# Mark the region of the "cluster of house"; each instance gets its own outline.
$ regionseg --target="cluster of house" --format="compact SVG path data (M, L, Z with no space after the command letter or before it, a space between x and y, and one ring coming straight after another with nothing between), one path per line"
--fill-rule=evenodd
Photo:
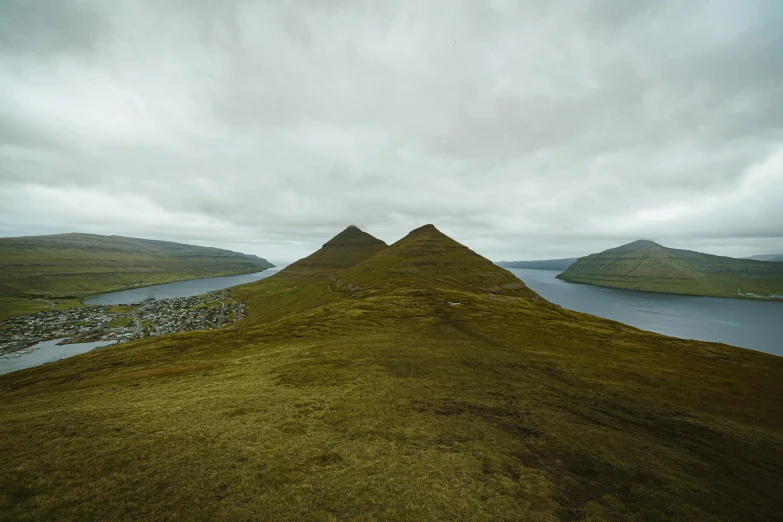
M230 300L227 289L221 292L214 292L198 297L183 298L152 301L140 305L134 313L134 319L141 325L133 331L138 336L152 336L194 330L207 330L217 328L245 317L246 311L244 303ZM122 339L119 337L107 337L106 339Z
M65 338L64 343L113 340L123 342L142 337L194 330L207 330L217 328L246 316L245 304L231 299L226 289L201 296L150 301L130 307L106 306L89 306L64 310L55 310L20 316L14 316L0 321L0 356L26 349L44 340Z

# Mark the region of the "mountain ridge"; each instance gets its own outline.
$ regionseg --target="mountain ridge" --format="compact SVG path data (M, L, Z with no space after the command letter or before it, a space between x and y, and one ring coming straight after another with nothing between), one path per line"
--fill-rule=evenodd
M229 275L260 271L274 266L266 260L257 256L211 247L204 247L166 241L79 233L66 233L53 235L0 238L0 315L22 314L48 309L52 306L66 308L80 305L80 301L87 296L134 286L164 283L184 279Z
M532 298L538 298L537 294L528 288L514 275L444 234L430 223L414 230L396 242L346 271L336 283L336 288L354 291L363 288L387 288L391 287L413 289L426 286L462 290L481 290L501 294Z

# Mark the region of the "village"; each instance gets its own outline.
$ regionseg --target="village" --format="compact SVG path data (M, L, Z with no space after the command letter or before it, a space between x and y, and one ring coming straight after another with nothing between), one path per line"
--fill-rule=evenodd
M194 330L209 330L218 328L246 316L245 304L231 299L227 289L198 296L163 300L152 300L133 305L87 306L65 310L53 310L26 315L14 316L0 320L0 358L11 358L29 350L41 341L64 338L61 344L67 344L96 341L112 341L116 344L140 338Z

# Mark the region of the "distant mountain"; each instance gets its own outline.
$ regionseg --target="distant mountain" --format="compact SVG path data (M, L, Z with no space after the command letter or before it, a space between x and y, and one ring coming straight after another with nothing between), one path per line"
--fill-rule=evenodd
M21 237L0 238L0 316L18 313L28 313L56 306L65 307L79 305L79 300L89 295L135 286L170 282L175 280L227 275L260 271L274 266L263 258L222 249L189 245L171 242L115 236L75 233Z
M692 251L668 248L651 241L639 240L622 246L580 258L565 271L556 277L569 282L590 284L607 287L669 293L726 297L766 298L783 295L783 263L776 263L711 255Z
M565 270L572 264L576 262L577 258L564 258L562 259L536 260L528 261L505 261L497 262L496 264L504 268L540 269L545 270Z
M783 262L783 254L769 254L765 255L761 255L751 256L747 259L771 262Z

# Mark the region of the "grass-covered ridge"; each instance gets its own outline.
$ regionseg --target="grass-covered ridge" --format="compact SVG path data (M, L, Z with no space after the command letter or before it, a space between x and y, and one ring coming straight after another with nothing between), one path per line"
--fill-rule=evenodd
M188 245L169 242L113 236L72 233L46 236L0 238L0 317L14 314L34 312L64 305L78 305L78 300L92 294L106 292L134 286L163 283L183 279L228 275L258 271L274 266L262 258L221 249Z
M651 241L642 240L581 258L556 277L569 282L644 291L723 297L764 298L770 295L783 295L783 263L777 263L717 256L686 250L667 248Z
M506 271L428 226L385 248L364 237L343 257L326 245L314 259L231 292L248 304L248 317L230 330L188 333L134 342L0 377L0 451L5 460L0 471L0 513L10 519L339 520L773 520L782 510L783 472L783 358L722 345L668 338L595 317L563 310L542 299Z

